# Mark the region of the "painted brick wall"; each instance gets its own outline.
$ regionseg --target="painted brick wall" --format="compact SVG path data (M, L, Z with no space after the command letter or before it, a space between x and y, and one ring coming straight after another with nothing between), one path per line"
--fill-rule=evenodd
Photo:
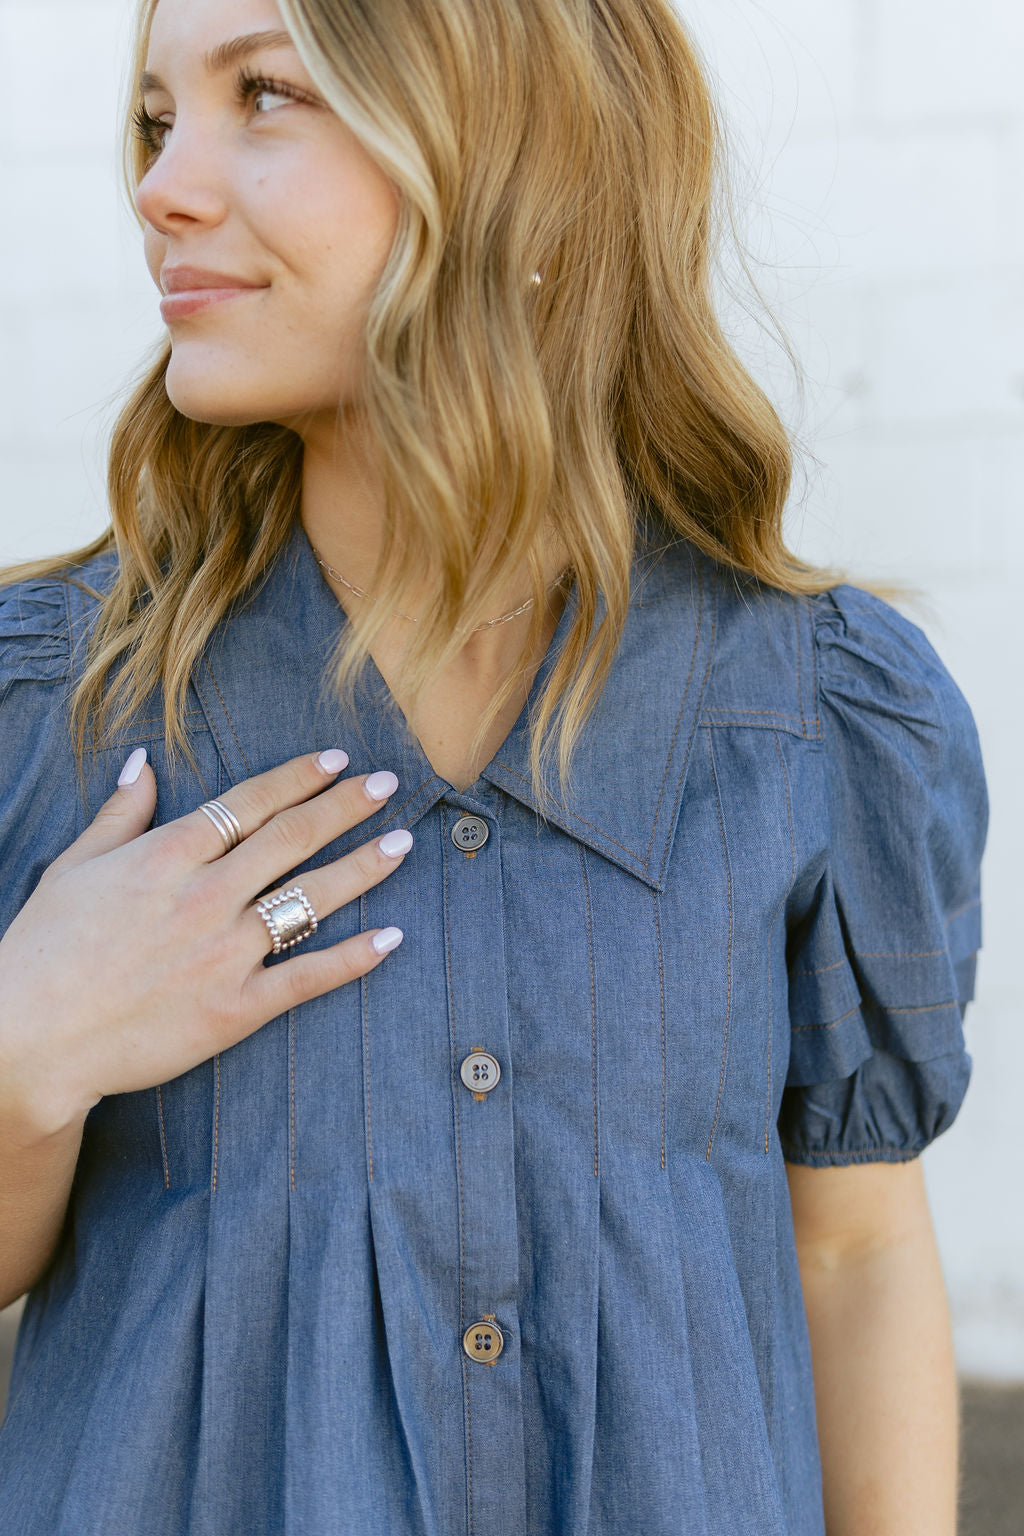
M777 0L686 0L683 9L717 78L737 164L736 183L757 282L797 349L808 377L803 405L778 353L741 314L736 323L753 366L813 454L788 510L791 542L804 555L920 586L926 601L907 612L928 634L973 706L990 779L991 823L983 880L983 952L965 1034L975 1063L971 1087L958 1121L924 1153L924 1166L952 1304L958 1362L966 1373L1024 1378L1024 1226L1016 1215L1024 1170L1019 1095L1024 1076L1021 979L1015 968L1014 918L1021 910L1017 873L1024 851L1016 766L1024 744L1019 708L1021 649L1014 616L1024 595L1024 302L1021 185L1024 168L1024 11L1007 0L981 0L967 11L949 1Z
M807 556L919 584L928 601L909 615L924 626L974 708L987 760L992 807L978 995L966 1024L975 1077L958 1123L923 1156L953 1309L961 1370L1024 1379L1024 1229L1015 1215L1024 1178L1019 1098L1024 1078L1023 986L1013 960L1024 842L1015 781L1024 735L1013 699L1020 699L1016 607L1022 597L1024 445L1024 218L1022 214L1024 10L1012 0L980 0L967 10L949 0L828 0L690 0L682 7L715 75L734 153L736 189L757 282L802 359L808 385L802 405L779 349L728 291L722 297L737 344L811 451L788 511L791 542ZM0 561L68 548L94 536L104 525L104 447L121 391L161 332L156 295L142 261L141 239L117 192L114 132L130 10L125 0L0 0L0 56L6 65L0 105Z

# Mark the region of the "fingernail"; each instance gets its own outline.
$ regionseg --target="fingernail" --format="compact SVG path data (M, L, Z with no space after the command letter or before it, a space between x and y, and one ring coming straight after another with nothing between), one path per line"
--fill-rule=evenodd
M404 936L403 931L397 927L390 926L376 933L371 941L373 947L378 954L384 954L395 948L402 940Z
M407 852L413 844L413 836L407 829L395 829L382 836L378 841L378 846L381 852L387 856L396 857Z
M365 788L368 795L375 800L382 801L395 792L398 786L398 780L394 773L384 770L369 775L365 782Z
M147 748L139 747L132 752L123 767L117 782L119 786L136 782L147 759Z
M343 749L329 749L319 753L316 760L319 766L328 774L333 774L342 770L349 762L349 755Z

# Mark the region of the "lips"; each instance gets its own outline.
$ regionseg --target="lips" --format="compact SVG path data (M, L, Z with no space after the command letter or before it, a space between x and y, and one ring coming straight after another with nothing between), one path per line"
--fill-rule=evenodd
M236 275L184 265L163 268L160 275L163 294L168 294L206 289L253 289L268 286Z
M214 270L182 265L164 268L161 273L161 282L164 292L160 305L162 319L168 324L207 312L267 290L270 285L266 283L255 283L246 278Z

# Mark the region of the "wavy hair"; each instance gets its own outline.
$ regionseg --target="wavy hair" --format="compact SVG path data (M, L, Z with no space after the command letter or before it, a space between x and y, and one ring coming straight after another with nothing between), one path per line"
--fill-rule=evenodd
M344 625L328 671L345 707L380 626L401 606L406 583L429 577L438 597L403 681L413 698L459 650L457 626L479 623L501 603L515 568L527 562L535 601L518 665L479 722L474 754L542 641L546 604L538 541L552 531L570 552L579 608L531 724L531 775L543 804L542 756L554 741L564 785L581 728L608 676L625 623L638 522L652 510L667 541L685 539L723 566L790 593L820 593L846 576L798 559L784 544L782 522L794 467L793 439L726 339L711 296L719 250L732 215L725 134L698 49L670 0L278 0L282 18L315 85L400 191L399 227L366 318L360 403L379 454L385 495L383 540L367 622ZM98 539L63 556L6 567L0 581L71 572L96 554L116 548L119 571L101 603L71 707L75 753L81 765L89 721L98 733L123 729L157 683L163 686L167 751L182 748L195 767L183 721L189 678L216 623L266 573L300 511L303 441L279 425L210 426L179 414L164 389L171 342L162 341L134 384L111 433L107 480L111 524ZM157 0L138 0L121 159L131 207L150 154L131 129ZM591 639L601 593L606 610Z

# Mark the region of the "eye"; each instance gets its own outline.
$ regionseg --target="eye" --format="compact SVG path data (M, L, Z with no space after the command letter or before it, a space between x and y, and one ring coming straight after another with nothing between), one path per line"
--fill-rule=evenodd
M133 133L136 139L150 155L157 155L164 146L159 134L171 126L151 116L146 110L141 103L132 114Z
M243 68L239 73L236 82L236 98L243 106L252 99L264 94L276 95L283 98L295 101L308 101L310 98L288 83L259 75L252 74Z
M264 95L276 96L287 101L313 103L310 96L285 82L254 74L243 68L238 74L235 84L235 97L240 106L246 107L251 102ZM140 102L132 116L134 135L151 157L159 155L166 146L163 135L174 125L153 117ZM254 108L254 115L267 115L267 109L258 110Z

